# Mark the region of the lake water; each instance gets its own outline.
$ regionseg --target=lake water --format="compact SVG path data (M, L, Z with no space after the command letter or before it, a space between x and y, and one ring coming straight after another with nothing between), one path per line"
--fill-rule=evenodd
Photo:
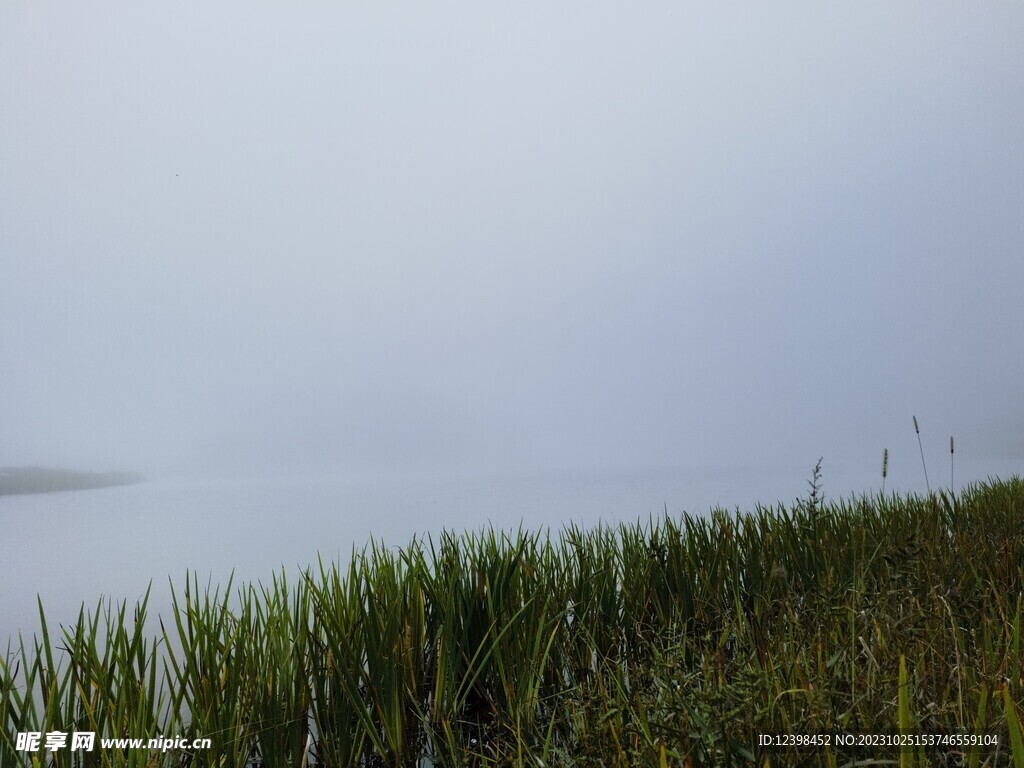
M29 637L39 626L36 596L41 597L51 629L74 621L82 604L92 609L101 595L133 604L153 582L150 615L167 614L169 577L180 586L186 571L198 573L201 582L225 583L232 570L237 581L266 581L283 567L291 577L318 559L346 562L354 546L360 548L372 537L393 545L403 545L414 535L493 526L500 529L549 527L556 531L572 520L586 527L647 518L663 512L705 514L714 507L749 510L760 503L788 502L807 493L808 467L780 466L574 472L496 477L395 477L358 480L326 477L300 477L212 481L158 480L132 486L85 491L0 497L0 645L20 631ZM878 490L880 479L877 466L824 466L824 490L829 499ZM957 486L978 479L1024 473L1024 460L988 460L957 463ZM887 491L924 491L909 480L901 486L890 476Z

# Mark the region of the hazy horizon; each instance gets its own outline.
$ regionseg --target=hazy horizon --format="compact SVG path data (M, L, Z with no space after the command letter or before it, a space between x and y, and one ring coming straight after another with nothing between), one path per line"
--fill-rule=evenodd
M40 465L161 476L334 472L350 474L543 472L550 469L746 465L880 465L883 447L908 465L920 462L911 416L918 417L929 467L948 467L949 435L964 458L1024 457L1024 406L1021 402L1024 265L1024 5L933 3L830 5L560 4L387 6L242 4L84 5L11 2L0 7L0 339L0 466Z

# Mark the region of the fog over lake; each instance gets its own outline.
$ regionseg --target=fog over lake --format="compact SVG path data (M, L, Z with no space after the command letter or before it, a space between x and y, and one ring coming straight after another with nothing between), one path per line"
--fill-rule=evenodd
M949 437L956 436L956 483L1024 470L1024 257L1024 4L860 4L522 3L504 7L445 2L399 8L380 4L189 2L139 5L7 2L0 12L0 466L142 473L145 485L0 499L0 634L32 621L36 591L62 611L105 594L128 596L187 568L265 578L275 567L307 564L320 554L343 557L373 534L399 545L414 533L449 527L586 524L795 498L821 455L831 496L879 489L882 449L891 451L890 489L925 490L914 415L932 487L949 487Z
M74 623L81 605L92 611L100 597L133 606L152 582L151 615L169 616L171 578L180 590L187 570L205 584L224 585L233 573L237 583L268 583L275 571L295 580L307 567L317 571L319 560L343 564L372 540L399 547L415 536L429 536L438 543L441 531L545 529L556 535L570 523L585 527L644 521L665 513L703 515L715 508L753 510L758 503L774 505L808 497L810 468L766 466L656 468L451 477L439 473L353 478L302 475L276 478L166 479L137 485L85 491L0 497L0 513L5 525L4 601L0 622L0 642L20 630L30 635L38 626L38 593L51 625ZM822 481L825 498L835 500L880 490L880 467L823 466ZM919 457L908 454L890 462L886 490L925 492ZM963 483L1021 472L1020 460L965 460L956 467Z

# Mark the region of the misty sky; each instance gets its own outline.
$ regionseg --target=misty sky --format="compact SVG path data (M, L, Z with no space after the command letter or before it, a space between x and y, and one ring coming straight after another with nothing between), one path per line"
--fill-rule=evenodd
M920 419L926 450L940 456L953 433L966 456L1024 456L1024 139L1024 3L490 3L38 2L7 0L0 5L0 465L48 464L167 473L332 469L346 472L451 471L742 463L838 461L880 463L882 448L917 454L910 415Z

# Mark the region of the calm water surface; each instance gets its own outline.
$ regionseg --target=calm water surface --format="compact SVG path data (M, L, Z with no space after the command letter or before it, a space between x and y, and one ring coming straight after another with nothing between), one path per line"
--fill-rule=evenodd
M182 585L186 571L197 573L202 582L224 583L233 570L236 581L266 581L283 567L291 577L320 559L347 562L353 547L362 547L371 537L399 546L415 535L493 526L503 529L550 527L555 530L572 521L585 526L643 519L660 512L705 514L713 507L750 510L759 502L771 504L805 495L809 468L777 466L581 472L510 477L398 477L356 480L327 477L300 477L212 481L157 480L134 486L75 492L0 497L2 560L0 567L0 645L20 631L30 636L39 626L36 596L41 597L51 628L73 621L83 603L91 609L102 596L135 604L152 581L151 614L167 615L169 578ZM824 477L825 494L832 498L876 490L880 482L878 467L826 467ZM1024 472L1024 461L958 462L957 483ZM924 491L911 482L899 486L891 475L886 489Z

